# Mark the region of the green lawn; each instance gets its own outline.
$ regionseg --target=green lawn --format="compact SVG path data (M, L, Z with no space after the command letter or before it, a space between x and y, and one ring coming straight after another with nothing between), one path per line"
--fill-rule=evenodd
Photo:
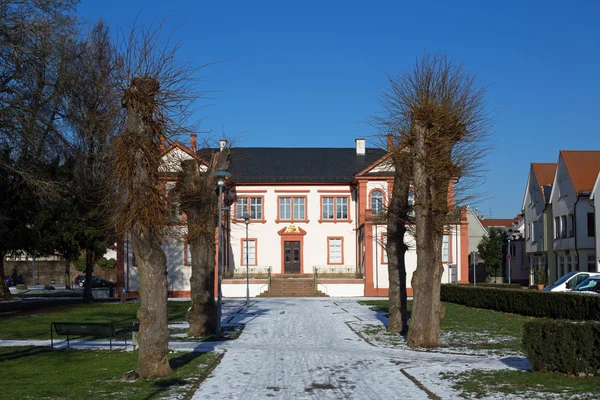
M454 382L452 387L460 392L462 397L467 399L478 398L490 395L498 396L499 394L516 396L520 398L537 399L545 399L553 395L563 399L597 399L600 392L600 377L588 377L582 378L557 374L534 372L526 372L514 370L472 370L467 372L457 373L441 373L442 379L448 379Z
M466 347L470 349L487 349L520 351L521 347L523 324L530 317L493 311L494 310L477 309L451 303L444 303L446 307L445 317L441 323L443 347ZM373 308L388 311L388 300L370 300L359 302ZM409 313L412 307L412 301L408 301L408 307Z
M101 322L114 321L116 329L129 328L136 319L136 314L140 304L136 302L129 302L125 304L114 302L98 302L90 304L66 304L43 308L38 310L0 314L0 340L39 339L50 339L50 322ZM169 322L178 322L185 321L185 314L190 306L190 301L169 301L168 306L168 316Z
M0 380L2 387L0 398L21 399L126 399L130 400L141 399L154 399L166 397L189 398L200 381L204 379L219 361L220 356L214 353L173 353L169 355L171 365L177 372L167 378L148 381L140 380L133 382L119 381L122 374L133 369L137 364L138 353L122 352L68 350L54 351L47 348L33 347L0 347Z

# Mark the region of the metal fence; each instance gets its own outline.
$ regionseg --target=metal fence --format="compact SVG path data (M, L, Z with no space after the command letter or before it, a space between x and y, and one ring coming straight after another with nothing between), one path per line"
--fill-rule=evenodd
M222 274L223 279L246 279L247 275L249 279L270 279L271 271L271 266L267 267L248 267L248 276L246 273L246 267L229 268L225 267Z
M335 279L363 279L363 273L355 266L313 266L313 272L315 276L316 281L320 280Z

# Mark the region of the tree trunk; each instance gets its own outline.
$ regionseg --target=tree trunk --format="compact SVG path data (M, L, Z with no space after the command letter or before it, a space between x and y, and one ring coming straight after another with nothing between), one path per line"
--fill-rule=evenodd
M70 274L70 260L68 259L66 260L65 261L65 289L70 290L71 288L71 286L70 281L71 283Z
M185 317L190 325L188 333L189 337L202 336L216 333L217 319L217 309L214 299L215 279L215 256L216 252L215 239L215 233L218 223L218 196L216 192L216 181L209 175L219 168L226 169L228 165L227 158L229 153L227 149L213 155L208 169L204 173L200 172L198 160L187 160L182 163L182 179L176 189L180 194L181 206L186 214L188 223L188 244L190 248L192 271L190 282L190 288L192 304Z
M130 175L127 180L130 205L124 218L131 218L131 246L136 258L140 280L140 307L137 314L140 324L138 336L139 348L138 364L135 371L142 378L147 379L168 376L172 371L167 358L169 337L167 315L167 278L166 257L161 245L161 236L164 232L166 221L166 205L159 188L159 171L160 155L159 140L161 128L159 122L153 121L154 97L159 89L159 82L153 78L133 78L130 86L122 98L122 105L127 109L127 124L124 147L120 149L126 156L127 163L132 165L124 166Z
M85 249L85 262L86 260L85 277L83 300L90 302L94 300L93 296L92 287L92 281L94 262L94 252L89 249Z
M392 193L388 208L387 235L388 272L389 276L389 316L388 331L394 333L406 333L408 329L407 297L406 288L406 271L405 254L408 248L404 241L410 208L408 202L408 195L410 187L410 162L408 157L403 158L400 150L396 149L393 156L395 171Z
M169 334L167 316L167 271L166 256L157 237L135 223L131 236L131 245L136 258L140 281L140 292L141 304L137 314L140 325L138 334L139 352L138 363L136 370L140 377L147 379L168 376L172 371L167 357Z
M190 280L192 305L186 314L186 319L189 323L189 327L188 336L192 337L199 336L203 336L216 333L216 326L217 310L214 298L215 266L215 246L214 237L208 238L204 236L199 236L188 241L188 246L190 246L192 261L192 272Z
M1 282L0 299L4 300L9 299L12 297L10 290L7 284L6 285L4 266L4 258L5 254L4 253L0 253L0 278Z
M440 288L443 271L441 259L441 251L442 233L436 230L433 200L435 196L432 180L427 171L428 156L425 144L429 130L424 126L416 123L413 147L413 183L415 190L415 211L417 266L412 278L411 283L413 290L413 304L408 335L408 344L412 347L439 347L440 322L443 313L440 297Z

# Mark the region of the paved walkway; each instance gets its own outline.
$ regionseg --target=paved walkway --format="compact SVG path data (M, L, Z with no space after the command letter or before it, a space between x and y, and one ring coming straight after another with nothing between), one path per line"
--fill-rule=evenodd
M221 342L170 342L169 347L174 350L199 351L225 350L223 359L213 372L201 385L192 399L240 399L247 400L272 398L283 399L426 399L431 398L458 399L457 394L449 387L451 382L440 379L440 372L459 372L475 368L479 369L526 368L526 360L505 358L457 355L375 347L359 337L349 326L357 324L382 324L382 315L357 303L356 299L252 299L250 308L246 309L243 301L226 299L223 310L223 325L245 323L244 331L237 340ZM71 348L95 348L108 349L109 341L82 340L71 342ZM50 340L5 341L0 341L0 346L16 346L29 345L50 346ZM55 347L66 347L66 341L55 341ZM123 348L123 342L113 342L113 348Z
M359 305L353 300L317 299L262 299L254 302L250 309L239 315L238 322L245 322L246 326L240 338L227 344L227 352L219 365L201 386L193 398L197 400L212 398L253 400L269 398L292 399L419 399L435 398L433 393L444 399L457 397L438 376L441 371L455 372L471 368L506 368L506 364L497 358L466 356L373 347L357 336L345 322L368 321L375 322L379 316L369 308Z

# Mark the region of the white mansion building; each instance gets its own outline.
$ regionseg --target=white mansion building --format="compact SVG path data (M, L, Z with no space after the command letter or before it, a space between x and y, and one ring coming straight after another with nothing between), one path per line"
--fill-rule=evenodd
M393 182L393 169L387 150L366 147L365 139L356 139L354 148L230 148L229 171L235 187L234 203L224 211L224 277L222 284L224 297L244 297L246 293L246 258L248 262L250 295L256 296L268 290L271 279L288 277L312 279L316 288L329 296L388 296L388 269L385 248L387 223L379 217L384 211ZM466 212L463 208L456 222L449 224L443 243L444 282L468 283L468 230ZM169 297L189 297L191 267L185 242L172 238L164 246L167 257ZM117 286L125 288L134 297L139 288L138 274L133 255L126 240L119 244L119 270ZM197 157L195 135L191 135L189 148L178 142L164 148L163 170L169 173L165 187L167 191L174 186L173 178L180 167L174 160ZM415 242L407 239L410 249L406 256L408 286L416 265ZM453 202L453 186L451 182L448 201ZM247 225L242 217L246 212L250 217ZM221 150L227 145L221 140ZM181 229L185 229L183 216Z

